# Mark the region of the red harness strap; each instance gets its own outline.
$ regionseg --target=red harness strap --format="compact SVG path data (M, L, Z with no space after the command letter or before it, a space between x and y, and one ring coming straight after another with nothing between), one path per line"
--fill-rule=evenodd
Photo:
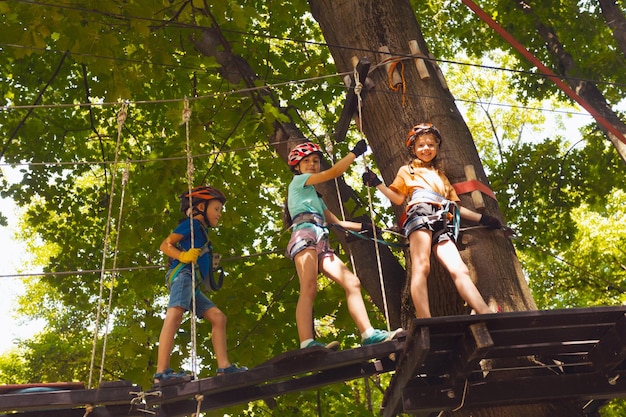
M452 184L457 194L462 194L469 193L476 190L480 191L486 195L496 200L497 200L496 196L490 188L483 183L477 180L471 180Z

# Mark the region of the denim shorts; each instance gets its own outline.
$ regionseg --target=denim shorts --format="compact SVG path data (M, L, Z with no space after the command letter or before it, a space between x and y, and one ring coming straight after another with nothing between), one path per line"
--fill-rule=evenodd
M192 298L192 287L191 270L188 268L183 268L174 279L170 287L170 294L168 308L175 307L179 307L189 311L193 311ZM216 306L200 289L197 289L195 294L196 308L196 315L200 318L202 318L204 313L209 309Z
M293 232L287 247L286 255L293 260L297 254L306 249L311 248L315 248L319 260L326 256L330 256L334 254L334 250L329 245L328 239L326 235L319 237L314 228L310 227L304 227L306 228L299 229Z

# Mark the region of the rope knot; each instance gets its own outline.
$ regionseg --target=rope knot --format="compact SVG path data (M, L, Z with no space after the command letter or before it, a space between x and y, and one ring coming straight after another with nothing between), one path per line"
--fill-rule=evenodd
M191 114L191 110L189 106L189 102L187 98L185 98L184 101L184 108L182 114L183 123L188 123L190 119Z

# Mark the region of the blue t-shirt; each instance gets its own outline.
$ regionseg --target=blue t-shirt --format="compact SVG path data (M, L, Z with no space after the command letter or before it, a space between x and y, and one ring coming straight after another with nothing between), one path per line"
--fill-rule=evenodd
M183 237L177 244L181 250L188 251L191 247L191 231L189 219L185 219L178 224L172 233L183 235ZM201 248L206 244L211 244L208 241L208 230L198 219L193 219L194 243L193 248ZM197 260L196 264L202 278L204 278L208 276L210 266L210 257L208 251L203 251ZM172 262L171 269L177 266L180 262L177 258ZM191 264L187 264L183 267L191 269Z
M320 215L325 220L324 212L327 208L326 204L319 196L314 186L305 184L311 174L295 175L288 188L288 210L293 220L298 214L305 213L314 213ZM306 227L314 227L324 233L328 233L326 228L315 227L312 223L301 223L293 227L294 231Z

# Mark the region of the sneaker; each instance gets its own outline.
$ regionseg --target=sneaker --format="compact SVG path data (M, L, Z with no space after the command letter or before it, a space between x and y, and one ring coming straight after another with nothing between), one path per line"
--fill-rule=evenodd
M188 375L184 372L174 372L172 368L167 368L162 372L158 372L153 375L154 381L154 383L160 383L160 382L176 378L183 378Z
M390 332L384 330L374 329L374 333L369 337L363 340L362 343L363 346L379 343L391 340L394 337L398 330Z
M221 375L238 373L248 371L248 368L244 366L239 367L233 364L231 364L231 365L225 368L218 368L217 371L217 375Z
M327 344L324 344L315 340L313 340L304 348L319 347L323 347L327 349L333 350L337 350L339 347L339 342L335 341L333 341Z

